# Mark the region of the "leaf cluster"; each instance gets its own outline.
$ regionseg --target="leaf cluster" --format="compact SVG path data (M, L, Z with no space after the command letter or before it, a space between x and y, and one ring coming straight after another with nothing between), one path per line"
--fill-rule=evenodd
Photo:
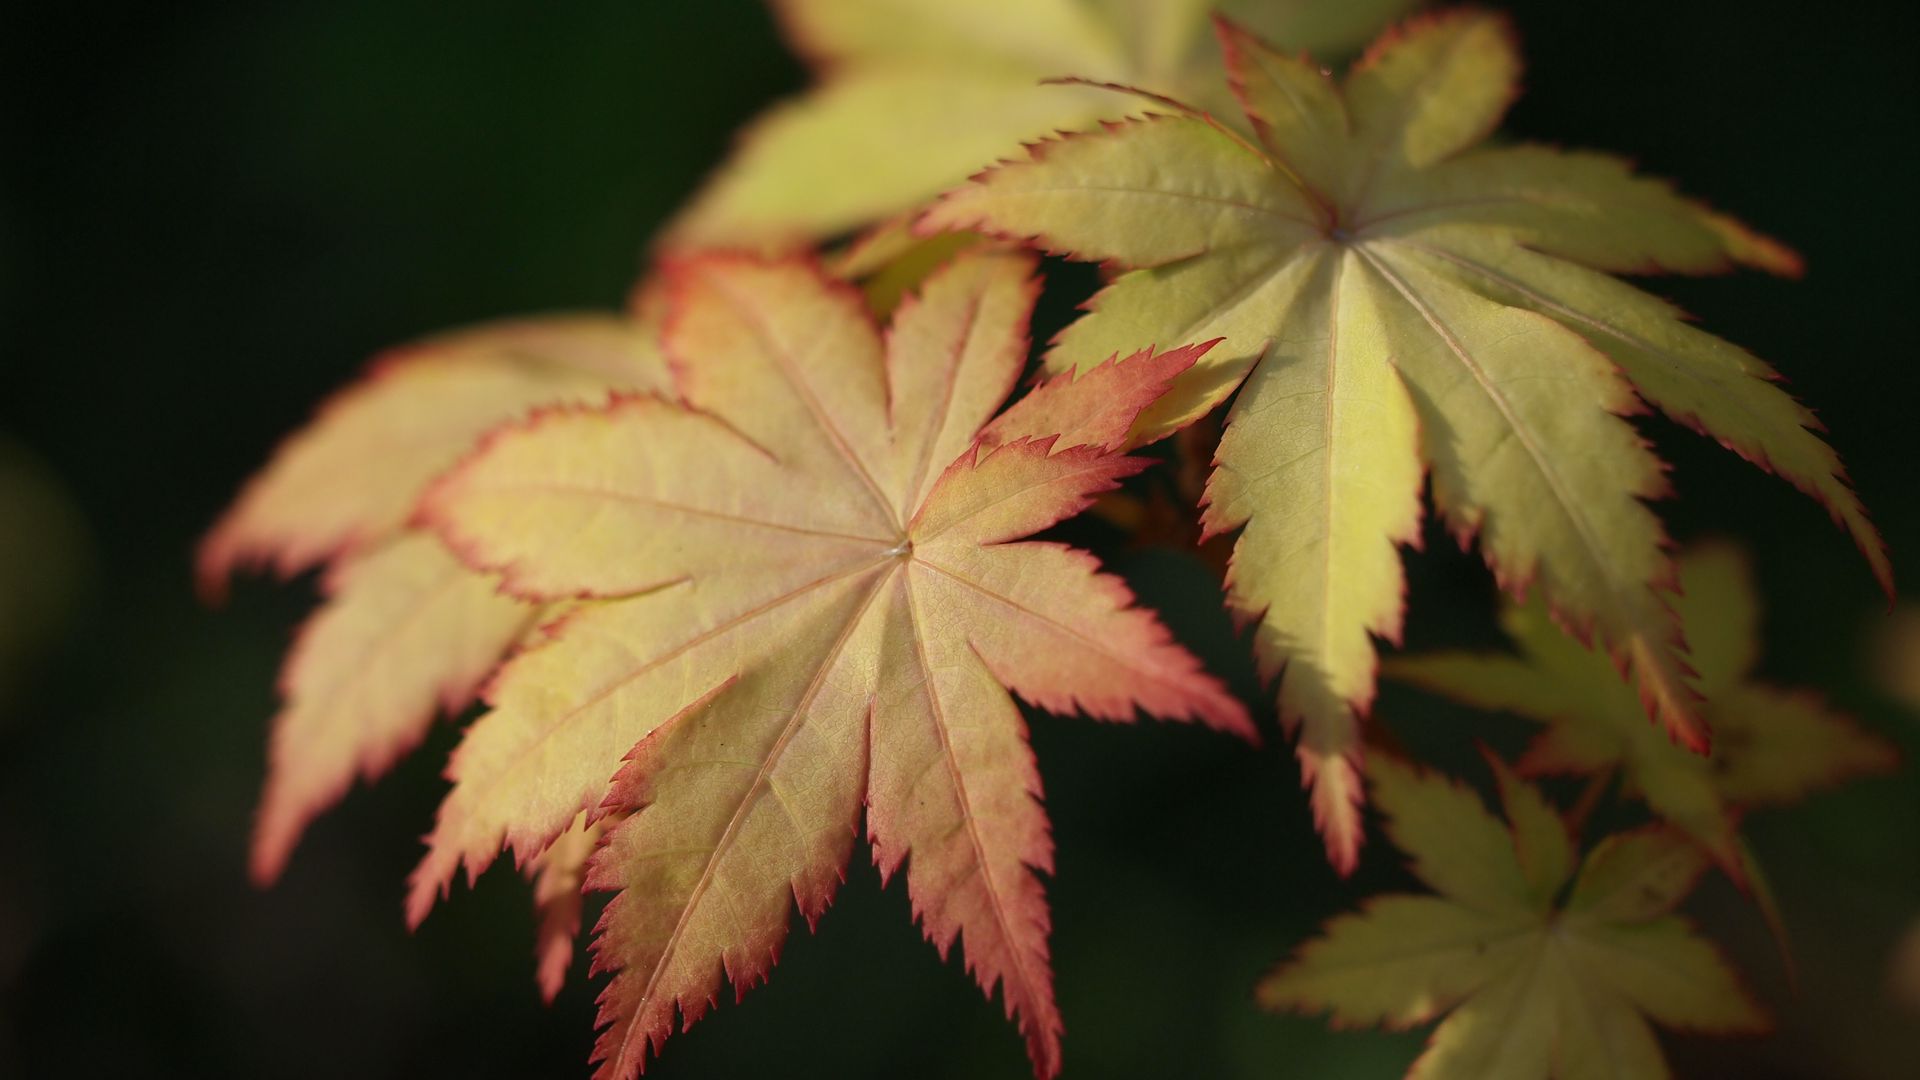
M588 893L613 893L595 927L600 1076L631 1078L730 983L740 995L770 976L794 912L820 919L863 836L884 881L901 874L924 935L1003 1001L1041 1078L1062 1068L1044 891L1054 851L1020 701L1049 713L1194 722L1257 742L1252 714L1087 552L1034 536L1110 497L1155 459L1132 452L1169 436L1205 488L1182 513L1233 549L1221 586L1268 680L1332 865L1358 865L1369 798L1431 894L1387 895L1336 921L1259 987L1264 1006L1330 1014L1337 1025L1439 1023L1414 1076L1658 1076L1666 1069L1650 1026L1750 1033L1766 1020L1722 956L1674 911L1712 864L1774 908L1738 828L1742 813L1893 766L1892 750L1811 695L1759 681L1753 583L1733 548L1702 546L1677 559L1651 502L1669 494L1664 467L1633 420L1655 409L1783 478L1824 505L1891 591L1886 551L1810 412L1779 388L1771 368L1614 275L1801 269L1790 249L1612 156L1494 139L1522 67L1507 21L1468 9L1403 20L1337 74L1300 50L1341 57L1405 4L1090 0L777 0L775 7L817 83L763 117L661 237L626 310L521 319L435 337L387 354L282 446L201 545L199 579L213 597L238 568L320 573L325 599L288 654L251 859L257 881L273 881L314 817L477 701L406 903L410 923L509 851L539 906L537 981L548 999L564 984ZM1543 727L1513 765L1488 754L1505 824L1469 789L1369 745L1381 644L1398 644L1407 597L1401 559L1431 513L1488 564L1517 653L1395 657L1385 674ZM1100 264L1107 283L1030 367L1029 318L1045 284L1035 252ZM1661 821L1581 847L1577 834L1615 777ZM1528 779L1569 772L1591 777L1587 798L1565 815ZM1217 441L1196 422L1225 410Z

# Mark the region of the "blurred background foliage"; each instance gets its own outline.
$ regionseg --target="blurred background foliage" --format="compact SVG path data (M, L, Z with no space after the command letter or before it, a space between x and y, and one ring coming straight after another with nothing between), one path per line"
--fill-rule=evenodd
M408 936L398 915L402 883L439 795L450 724L385 784L356 793L313 831L278 888L253 892L242 872L278 661L310 590L249 583L218 613L192 598L187 557L197 535L273 445L379 346L499 314L619 303L645 238L719 157L740 122L803 79L756 0L446 4L414 0L9 4L0 19L0 651L0 1016L0 1076L584 1076L593 992L579 977L548 1010L533 991L527 891L503 869ZM1916 290L1914 8L1887 0L1816 11L1628 0L1598 6L1511 2L1530 66L1510 130L1529 137L1616 150L1801 247L1809 277L1657 282L1710 328L1774 361L1827 421L1897 556L1920 550L1909 325ZM1041 715L1033 728L1061 853L1050 895L1072 1077L1374 1077L1398 1075L1422 1036L1327 1032L1317 1019L1264 1016L1251 1006L1252 981L1328 915L1407 878L1378 843L1348 883L1326 869L1285 754L1161 726L1125 731ZM1795 935L1802 980L1794 997L1757 914L1720 881L1693 906L1782 1016L1775 1036L1736 1043L1666 1039L1683 1076L1904 1077L1920 1059L1920 1027L1888 995L1888 955L1920 901L1920 784L1910 770L1751 821ZM859 858L819 935L796 933L774 981L673 1042L653 1076L1025 1077L1020 1041L958 968L920 943L905 900ZM1850 546L1805 499L1692 434L1649 420L1682 497L1662 510L1678 538L1731 533L1751 545L1768 606L1766 677L1815 688L1916 755L1920 725L1873 681L1869 646L1885 606ZM1205 566L1185 552L1132 549L1099 525L1078 528L1271 722ZM1495 641L1487 575L1436 532L1413 561L1410 647ZM1399 741L1477 779L1471 736L1513 747L1523 728L1390 688L1379 711ZM1059 326L1085 277L1068 276L1046 317Z

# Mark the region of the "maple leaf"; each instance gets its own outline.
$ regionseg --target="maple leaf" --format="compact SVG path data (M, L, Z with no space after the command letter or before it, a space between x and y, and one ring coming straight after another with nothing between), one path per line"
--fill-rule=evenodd
M1408 5L1409 0L1351 0L1337 4L1265 0L1094 0L777 0L773 5L795 47L817 69L817 87L777 106L750 127L736 152L670 229L666 242L675 247L797 246L908 211L1028 140L1132 112L1121 99L1077 86L1039 85L1041 80L1064 76L1121 81L1226 105L1217 55L1205 42L1207 9L1218 5L1292 46L1337 52L1356 45Z
M1267 1009L1330 1013L1335 1026L1415 1027L1446 1014L1407 1076L1433 1080L1542 1080L1547 1077L1646 1080L1670 1075L1647 1020L1672 1028L1723 1034L1762 1031L1768 1020L1719 952L1671 910L1691 891L1706 863L1694 844L1670 830L1655 828L1606 837L1578 867L1566 824L1538 792L1492 756L1507 827L1464 785L1375 754L1366 769L1390 839L1410 856L1410 869L1439 895L1394 894L1372 897L1358 913L1338 917L1258 986L1257 998Z
M430 489L422 513L465 560L529 602L596 597L501 671L448 768L453 782L412 882L409 917L417 924L463 864L472 878L509 845L520 862L538 857L577 815L630 811L587 864L588 887L618 892L599 921L595 968L617 972L601 997L601 1076L633 1077L674 1027L701 1018L727 976L741 994L769 975L795 905L810 923L822 914L845 870L861 813L883 879L907 864L908 894L927 935L943 953L964 934L967 965L987 993L998 984L1042 1077L1057 1072L1059 1025L1047 960L1048 915L1036 872L1051 867L1051 844L1022 720L1004 686L1044 709L1126 721L1138 710L1253 736L1244 709L1083 551L1018 539L1071 515L1146 463L1118 452L1139 414L1206 346L1139 355L1041 386L988 426L1026 361L1026 324L1038 286L1029 257L974 251L950 261L900 306L883 340L857 294L808 264L716 255L671 262L664 271L672 301L665 339L682 401L635 394L598 408L559 408L489 436L481 451Z
M1537 583L1562 627L1584 640L1595 633L1675 740L1701 751L1709 744L1664 588L1673 576L1661 526L1644 501L1667 493L1663 467L1626 419L1647 401L1817 497L1852 533L1884 585L1892 587L1884 550L1810 413L1777 387L1761 361L1684 323L1676 311L1604 272L1714 272L1736 262L1794 274L1793 253L1602 155L1529 145L1479 146L1515 94L1520 63L1503 19L1460 11L1413 21L1378 42L1340 83L1226 20L1217 24L1234 90L1259 139L1253 143L1202 112L1173 110L1036 145L949 194L921 219L922 231L970 229L1126 269L1054 343L1046 362L1057 371L1085 367L1124 344L1225 337L1141 422L1148 434L1207 413L1241 382L1205 493L1203 523L1208 535L1240 530L1228 580L1231 607L1256 625L1255 648L1268 677L1284 672L1278 695L1333 862L1350 870L1360 841L1359 724L1375 697L1376 639L1398 640L1405 588L1397 546L1419 544L1422 476L1431 475L1434 502L1464 546L1475 536L1500 585L1515 593Z
M1509 711L1547 725L1516 764L1523 774L1602 773L1619 767L1629 790L1641 796L1655 812L1699 842L1737 881L1747 877L1737 826L1740 810L1790 802L1853 776L1892 771L1899 763L1896 748L1836 713L1811 691L1778 688L1754 677L1758 654L1758 608L1746 558L1729 544L1698 545L1679 560L1680 596L1675 600L1706 701L1704 715L1717 735L1710 757L1689 753L1646 723L1636 698L1617 679L1608 660L1559 634L1540 601L1506 605L1501 621L1521 654L1456 652L1391 658L1382 669L1387 676L1481 708Z
M328 598L303 627L280 675L284 706L272 722L269 769L251 852L251 875L262 884L277 879L306 825L347 791L356 776L374 780L422 740L438 709L457 714L504 653L538 627L543 608L499 593L495 577L475 573L451 557L430 534L404 527L427 483L469 451L482 433L546 403L602 400L614 389L640 390L665 386L669 379L656 347L659 299L644 291L636 296L636 316L574 315L518 320L462 331L392 351L375 361L368 375L324 406L314 421L287 441L208 535L199 553L201 591L218 597L236 567L270 565L284 577L331 561L321 586Z

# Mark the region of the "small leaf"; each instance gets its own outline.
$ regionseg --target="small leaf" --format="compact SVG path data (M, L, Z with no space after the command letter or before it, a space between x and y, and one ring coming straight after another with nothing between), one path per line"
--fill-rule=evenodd
M1719 952L1668 911L1693 887L1703 863L1696 847L1668 830L1650 830L1606 838L1582 866L1563 909L1554 900L1573 864L1565 827L1540 794L1491 757L1513 832L1502 831L1473 793L1454 782L1375 756L1368 770L1389 834L1439 896L1389 895L1369 898L1358 913L1338 917L1258 986L1257 999L1268 1009L1329 1013L1335 1025L1410 1026L1444 1016L1408 1076L1436 1079L1546 1080L1557 1075L1627 1079L1669 1075L1647 1020L1680 1029L1725 1033L1761 1031L1768 1021Z

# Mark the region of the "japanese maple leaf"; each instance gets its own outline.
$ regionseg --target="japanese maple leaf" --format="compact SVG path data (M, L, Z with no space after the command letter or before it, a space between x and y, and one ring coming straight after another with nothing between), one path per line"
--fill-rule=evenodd
M427 483L469 451L482 433L544 404L604 400L613 389L636 391L665 387L669 378L656 346L659 300L642 292L634 315L573 315L521 320L462 331L391 351L284 444L202 543L199 565L203 593L216 597L236 567L269 565L285 577L328 562L321 585L328 598L302 628L281 673L284 706L272 723L269 771L252 846L251 873L262 884L278 877L306 825L345 794L357 776L372 780L421 741L439 710L457 714L506 651L536 628L542 608L499 592L497 579L465 568L430 534L404 527Z
M1328 1013L1336 1026L1411 1027L1445 1016L1407 1075L1425 1080L1544 1080L1549 1077L1650 1080L1670 1075L1648 1021L1672 1028L1718 1034L1759 1032L1768 1022L1719 951L1671 911L1692 889L1706 863L1694 844L1670 831L1658 828L1608 836L1578 866L1564 822L1538 791L1494 760L1507 825L1489 813L1477 794L1457 783L1375 754L1367 770L1390 839L1411 857L1410 869L1438 895L1391 894L1373 897L1356 913L1339 917L1258 986L1257 998L1268 1009Z
M1080 87L1039 85L1041 80L1068 75L1122 81L1226 105L1217 55L1206 43L1206 10L1219 5L1291 46L1340 51L1358 44L1408 5L1408 0L1349 0L1343 3L1302 3L1290 0L968 0L773 0L789 39L816 70L816 87L774 108L749 128L738 149L668 232L671 246L775 246L804 244L911 210L1026 141L1131 112L1124 100Z
M408 912L417 924L463 863L472 877L509 845L520 862L537 857L581 813L629 812L587 864L588 887L619 892L599 922L595 968L617 972L600 999L602 1077L633 1077L674 1027L701 1018L727 976L742 993L768 976L795 908L816 921L841 880L862 815L883 879L906 863L909 894L927 935L943 953L964 933L967 965L986 992L999 985L1042 1077L1057 1072L1059 1023L1048 964L1048 915L1036 871L1051 867L1051 843L1020 715L1004 686L1044 709L1126 721L1139 710L1253 736L1244 709L1086 554L1057 544L1014 541L1077 512L1145 462L1116 453L1139 414L1206 346L1140 355L1046 384L988 425L1025 363L1027 318L1038 286L1029 257L981 252L956 257L899 307L883 340L857 294L808 264L705 255L666 267L671 309L665 339L681 400L634 394L599 408L560 408L490 436L481 452L433 485L422 513L473 568L502 574L506 590L531 602L597 597L503 668L449 766L453 782L414 878Z
M1676 602L1705 701L1704 715L1716 734L1710 757L1678 748L1644 720L1640 706L1604 657L1558 634L1541 603L1508 604L1502 622L1521 653L1449 653L1391 658L1386 675L1478 707L1509 711L1547 725L1516 765L1524 774L1623 772L1628 787L1664 818L1702 844L1737 879L1744 877L1737 813L1744 808L1790 802L1852 776L1894 770L1899 757L1893 746L1835 713L1812 691L1781 689L1756 678L1758 609L1747 563L1739 551L1722 543L1697 547L1679 560L1681 595Z
M1258 624L1254 644L1268 676L1286 669L1278 697L1284 722L1300 726L1298 755L1333 862L1350 869L1360 840L1357 724L1375 697L1375 638L1398 640L1405 587L1396 545L1419 543L1422 477L1431 476L1434 502L1464 545L1475 535L1500 584L1515 593L1537 583L1558 623L1583 640L1596 634L1672 738L1699 751L1709 744L1665 592L1672 575L1661 526L1644 501L1667 493L1662 465L1626 419L1647 401L1820 499L1853 534L1882 582L1891 588L1885 553L1831 450L1807 429L1817 425L1755 357L1685 324L1675 310L1603 273L1666 270L1703 274L1738 262L1790 274L1799 267L1791 252L1602 155L1529 145L1480 146L1515 94L1520 64L1503 19L1466 11L1416 20L1379 41L1340 83L1228 22L1218 24L1232 85L1259 138L1256 144L1198 111L1151 116L1040 144L944 197L919 227L978 230L1126 269L1054 343L1046 361L1057 371L1084 368L1117 346L1225 337L1142 421L1143 434L1191 420L1240 385L1206 490L1203 524L1210 535L1240 529L1227 586L1233 609Z

